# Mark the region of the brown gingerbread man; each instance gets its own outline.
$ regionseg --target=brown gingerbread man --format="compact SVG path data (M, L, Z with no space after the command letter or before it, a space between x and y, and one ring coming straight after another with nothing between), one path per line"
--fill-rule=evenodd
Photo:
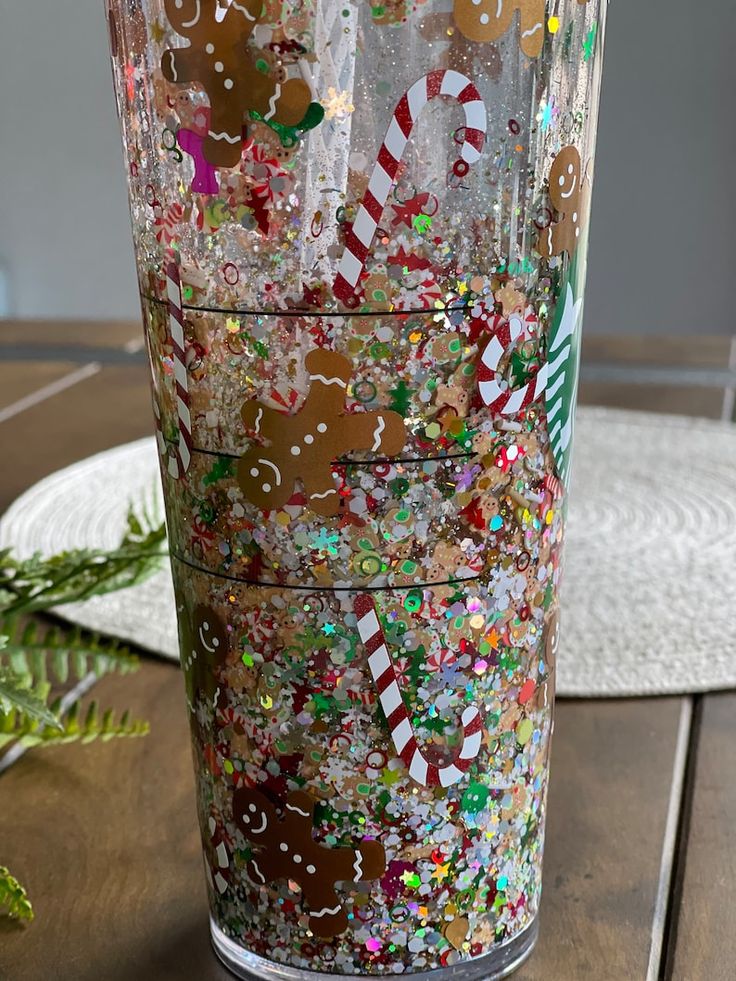
M183 621L181 644L182 649L181 662L185 675L187 692L191 700L200 692L208 701L213 699L218 685L215 671L224 665L229 651L229 642L226 626L218 614L211 608L201 604L196 607L190 622Z
M560 636L559 625L559 616L557 612L554 612L547 622L545 629L544 654L544 658L547 671L550 676L554 673L555 669Z
M576 249L580 233L584 203L582 166L579 151L573 146L569 145L562 148L554 160L549 177L549 194L551 202L560 216L559 220L541 231L537 245L538 250L545 259L567 252L571 256Z
M309 794L299 791L290 793L287 798L282 818L278 817L275 807L265 795L255 789L244 787L235 791L233 799L233 815L236 824L256 850L247 867L248 875L255 884L264 886L281 879L293 880L301 887L303 900L310 913L309 927L316 936L329 940L347 929L348 918L335 888L336 882L364 882L380 878L385 872L385 853L382 845L376 841L363 839L357 849L346 847L331 848L315 842L312 836L315 802Z
M539 711L553 707L554 697L557 653L559 645L559 619L558 614L555 610L545 621L543 630L542 655L545 665L545 679L537 686L530 704L530 708Z
M276 80L258 68L255 58L249 53L247 42L264 13L262 0L234 0L220 20L216 16L218 0L165 0L166 15L174 30L189 41L189 47L166 50L162 57L162 72L167 80L179 84L200 82L209 97L211 112L209 130L203 145L204 158L217 167L235 167L240 160L242 129L247 111L254 110L267 122L272 121L288 127L297 126L305 117L311 102L310 87L301 79Z
M455 0L453 15L455 23L460 33L471 41L484 42L496 41L509 30L518 9L519 15L520 48L528 58L537 58L543 49L546 0ZM579 5L585 4L589 0L577 0Z
M277 509L285 505L294 492L296 480L301 480L311 511L330 517L338 513L340 501L331 466L332 461L349 451L365 450L391 457L403 449L406 437L403 418L396 412L388 410L347 413L344 405L349 381L353 371L351 362L341 354L316 348L306 356L305 365L310 377L310 389L299 410L293 416L281 413L256 401L246 402L241 413L245 426L269 446L256 445L241 458L237 478L246 497L261 510Z
M455 0L453 15L457 28L466 38L478 42L496 41L509 30L517 10L520 18L520 48L530 58L537 58L542 50L544 39L545 7L546 0Z

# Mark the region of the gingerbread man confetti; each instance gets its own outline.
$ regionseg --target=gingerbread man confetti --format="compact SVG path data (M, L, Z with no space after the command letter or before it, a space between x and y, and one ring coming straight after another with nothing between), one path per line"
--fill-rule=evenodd
M311 510L326 517L339 512L340 499L331 467L333 461L348 452L365 450L387 456L397 455L404 446L406 436L403 419L397 412L386 410L349 413L345 409L345 398L353 371L351 361L337 353L316 348L307 355L305 364L310 380L310 389L299 410L289 416L252 400L245 404L241 413L244 425L266 445L256 445L241 458L238 473L239 482L246 497L263 511L281 508L292 497L297 480L301 481Z
M188 694L193 698L197 692L202 692L210 701L214 696L217 686L215 670L224 665L229 648L227 629L219 615L210 607L200 604L195 610L190 623L186 623L186 629L182 631L182 666L185 673Z
M580 234L583 204L583 182L581 160L578 150L573 146L564 146L553 161L549 179L549 192L550 200L560 216L560 220L556 223L551 224L540 233L537 249L545 259L567 252L570 256L575 252Z
M524 54L531 58L537 58L542 50L544 39L545 0L455 0L453 16L457 27L461 34L470 40L478 42L496 41L509 30L517 10L519 14L520 47Z
M263 17L262 0L234 0L219 20L217 16L217 0L165 0L165 10L171 26L189 42L189 47L166 50L162 57L162 72L167 80L178 84L201 83L210 100L211 116L209 131L203 145L204 157L217 167L234 167L240 161L242 130L248 111L256 111L263 120L289 127L296 127L306 118L312 100L309 85L302 79L277 79L260 70L255 57L249 50L247 43L256 25Z
M319 938L330 939L345 931L348 925L348 917L335 888L337 882L363 882L380 879L386 868L384 849L378 841L363 839L358 848L340 847L331 848L316 842L312 837L315 802L307 793L296 791L288 795L281 821L269 799L258 790L244 787L236 790L233 800L233 816L237 826L256 850L247 867L248 875L256 885L265 886L282 879L292 880L300 886L304 902L310 913L309 928Z
M519 13L520 45L522 52L530 58L536 58L541 54L544 42L544 29L546 0L455 0L453 15L455 23L460 33L468 39L477 42L485 42L496 41L510 29L517 9ZM585 5L589 0L577 0L578 5Z

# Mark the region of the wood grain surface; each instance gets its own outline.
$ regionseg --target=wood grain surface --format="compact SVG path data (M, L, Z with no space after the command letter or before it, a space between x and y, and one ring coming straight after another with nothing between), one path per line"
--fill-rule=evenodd
M108 322L88 321L41 320L37 321L0 320L0 353L3 347L34 345L39 348L42 354L43 346L64 344L72 347L76 346L123 347L128 341L136 341L144 335L140 321L112 321Z
M676 414L686 414L714 419L721 418L723 403L723 393L721 389L710 387L690 386L683 393L683 387L675 385L655 385L590 382L581 379L578 392L580 405L598 405L615 408Z
M2 478L0 482L0 511L4 510L23 490L44 476L88 455L152 433L151 403L148 388L149 370L142 364L134 366L105 366L95 375L26 410L0 425L0 440L2 444Z
M736 976L736 693L711 695L704 699L700 713L686 830L687 849L683 857L681 881L675 895L673 949L670 953L672 981L732 981Z
M728 336L704 335L699 333L696 344L691 335L642 335L632 334L598 335L582 330L582 357L588 361L622 363L655 366L681 366L711 368L727 368L734 349L734 339Z
M42 361L14 362L3 362L0 352L0 410L6 409L33 392L46 387L74 371L78 366L72 362L46 362ZM3 440L8 438L2 435Z

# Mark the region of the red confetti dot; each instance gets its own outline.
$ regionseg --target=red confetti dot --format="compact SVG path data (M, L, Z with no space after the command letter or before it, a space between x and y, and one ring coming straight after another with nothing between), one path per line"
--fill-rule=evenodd
M523 706L533 695L535 688L535 683L533 679L528 679L524 684L519 692L518 701Z

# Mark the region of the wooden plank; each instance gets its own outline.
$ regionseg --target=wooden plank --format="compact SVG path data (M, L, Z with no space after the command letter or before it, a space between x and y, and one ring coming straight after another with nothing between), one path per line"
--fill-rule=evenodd
M681 414L717 419L721 418L724 398L722 389L713 387L708 388L693 386L622 384L618 382L588 382L581 380L579 387L579 401L581 405L595 405L632 410Z
M0 838L3 856L30 891L38 919L28 929L5 930L0 941L0 977L21 981L37 981L42 978L73 978L77 981L173 981L189 977L198 981L228 981L230 975L218 965L209 948L205 890L196 811L183 686L176 667L149 661L137 676L105 679L94 691L101 704L129 705L133 714L152 720L153 734L141 739L32 750L1 777Z
M622 333L599 335L584 331L582 335L582 360L589 362L612 362L656 365L724 368L728 366L733 342L732 337L712 335L697 335L697 341L690 335L679 336L630 334Z
M42 348L46 344L88 345L102 347L121 347L131 340L137 340L142 337L142 327L140 321L115 321L105 322L77 320L72 321L58 320L43 320L39 321L25 320L0 320L0 350L5 346L24 345L37 345Z
M736 974L736 933L733 928L736 900L736 693L723 693L702 698L693 785L690 802L681 881L677 891L678 903L672 914L673 921L670 981L732 981Z
M153 429L148 369L145 365L105 367L97 374L10 419L0 429L3 448L3 478L0 487L0 513L19 494L31 484L50 473L88 455L152 433Z
M174 666L148 661L137 676L105 679L94 692L101 701L129 708L152 721L152 734L143 740L31 751L1 778L4 807L0 816L0 837L15 868L31 890L39 918L28 932L4 936L0 951L0 966L13 964L13 981L55 976L112 981L172 981L179 978L224 981L228 977L210 952L182 684ZM679 712L679 699L561 703L558 707L554 750L541 937L537 951L518 975L520 981L645 978Z
M79 366L71 362L46 362L42 361L4 362L0 361L0 409L4 409L33 392L61 378Z
M657 912L659 876L680 721L680 698L627 700L563 701L558 705L553 746L540 940L536 952L516 976L521 981L584 981L643 981L647 977L652 928Z

